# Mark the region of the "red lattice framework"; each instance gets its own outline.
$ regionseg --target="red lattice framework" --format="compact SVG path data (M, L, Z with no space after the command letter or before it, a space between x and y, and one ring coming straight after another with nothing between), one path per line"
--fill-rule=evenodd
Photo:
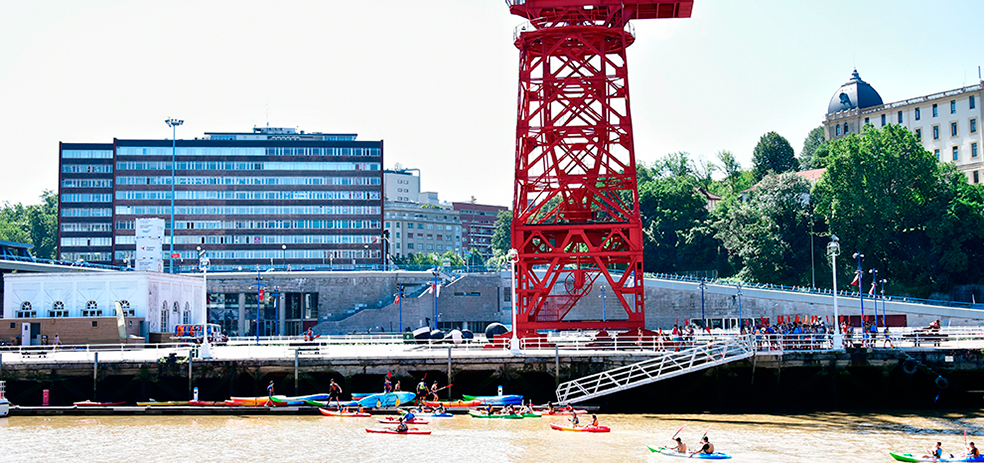
M531 21L517 29L515 44L520 51L519 91L513 219L511 242L517 252L517 333L527 335L542 329L632 329L644 327L643 238L639 211L625 49L635 41L629 21L633 19L689 17L693 0L507 0L511 12ZM599 281L608 287L612 309L607 320L564 320L580 299Z

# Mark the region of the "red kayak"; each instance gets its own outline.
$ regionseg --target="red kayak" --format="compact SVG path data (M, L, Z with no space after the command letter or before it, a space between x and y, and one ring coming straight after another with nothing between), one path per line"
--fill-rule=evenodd
M378 423L391 424L398 424L400 419L392 417L387 417L378 419ZM408 424L413 424L424 425L429 424L429 421L427 420L417 418L413 418L409 420L404 420Z
M430 430L423 430L416 428L410 427L407 431L399 432L395 429L391 428L365 428L366 433L399 434L424 435L432 434Z
M86 400L87 401L74 402L73 405L80 406L117 406L124 405L126 402L97 402Z
M562 431L585 432L610 432L610 427L601 425L597 426L582 426L564 425L555 423L551 423L550 426L552 429Z
M370 413L361 412L356 412L334 411L323 408L319 408L320 412L325 416L340 417L371 417Z

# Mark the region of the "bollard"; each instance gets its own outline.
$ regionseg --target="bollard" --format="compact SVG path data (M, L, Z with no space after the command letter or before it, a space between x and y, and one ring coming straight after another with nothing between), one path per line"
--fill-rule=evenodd
M193 401L196 401L196 403L199 399L199 389L198 387L194 387L193 392Z
M559 386L560 382L560 373L559 350L559 345L555 345L555 387Z
M98 366L98 352L94 352L93 378L93 395L92 400L96 400L97 390Z
M50 395L49 393L49 389L43 389L42 394L42 406L46 407L49 406L49 399Z
M299 350L295 349L294 370L294 391L295 395L299 395Z
M192 374L193 372L193 360L194 356L192 352L189 352L189 356L188 358L189 362L188 375L188 379L189 393L192 394L193 382Z
M452 350L449 346L448 351L448 371L447 375L448 379L448 397L450 401L451 395L452 373Z

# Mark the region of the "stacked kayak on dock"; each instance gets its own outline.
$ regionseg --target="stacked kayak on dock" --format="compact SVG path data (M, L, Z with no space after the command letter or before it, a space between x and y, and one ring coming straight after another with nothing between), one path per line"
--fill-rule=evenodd
M463 401L478 401L478 405L491 405L495 406L518 405L523 405L523 395L508 395L486 396L477 396L463 395Z
M420 413L414 412L414 417L431 418L450 418L454 416L450 413L446 412L438 413L434 413L422 412ZM399 413L405 415L407 412L404 410L400 410Z
M524 417L523 414L489 414L482 412L470 411L469 415L474 418L497 419L521 419Z
M956 457L946 458L946 457L938 459L926 456L915 456L911 454L898 454L890 451L890 455L897 461L908 462L984 462L984 456L980 457Z
M700 453L693 454L677 452L677 451L663 447L656 447L649 445L648 447L652 452L667 456L694 459L731 459L731 456L724 453L718 452L708 454Z
M456 408L463 408L474 407L482 405L481 401L475 400L456 400L452 401L423 401L424 405L431 407Z
M120 406L125 404L125 402L98 402L88 400L84 401L74 402L73 405L78 406Z

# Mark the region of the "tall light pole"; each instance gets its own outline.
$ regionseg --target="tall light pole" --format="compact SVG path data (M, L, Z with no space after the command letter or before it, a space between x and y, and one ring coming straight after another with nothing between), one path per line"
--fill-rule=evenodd
M600 289L601 290L601 294L600 296L602 300L603 316L603 322L607 322L606 311L606 296L605 287L603 284Z
M207 273L210 263L207 253L199 245L197 248L199 255L199 268L203 275L203 282L204 286L203 291L204 295L203 316L202 320L203 330L203 341L199 352L200 358L211 358L208 328L208 307L207 284Z
M705 297L704 292L706 288L705 278L702 278L700 282L699 287L701 291L701 319L702 323L701 328L702 330L707 331L706 321L705 314Z
M284 267L286 271L287 266L286 257L286 250L287 248L285 244L282 244L282 254L284 266Z
M399 302L399 331L401 334L404 332L403 321L403 316L402 312L404 292L404 285L399 283L398 287L397 298Z
M831 235L831 240L827 247L827 253L831 259L833 283L833 300L834 322L835 328L833 338L833 349L839 349L843 348L843 340L840 326L838 310L837 289L837 281L836 258L840 253L839 239L835 235Z
M738 309L738 317L739 329L738 331L740 335L743 327L742 318L742 307L741 300L742 294L740 281L737 285L737 289Z
M862 339L867 338L867 331L864 325L865 320L863 308L863 275L862 260L864 256L861 252L855 252L852 257L857 259L857 274L859 295L862 335Z
M170 240L169 263L169 273L174 273L173 261L174 257L174 221L175 199L175 185L176 151L176 127L183 124L183 120L169 118L165 120L168 126L172 128L172 141L171 186L170 225L171 233Z
M256 321L256 325L255 329L256 333L256 345L259 346L260 342L260 314L261 306L265 284L260 282L262 278L261 276L260 267L258 263L256 267L257 275L257 282L252 284L257 285L257 300Z
M877 334L878 319L877 308L877 294L876 289L878 281L878 269L873 268L868 271L872 274L872 285L871 294L873 302L874 307L874 311L876 334Z
M883 319L883 324L887 329L887 306L885 296L885 291L884 286L887 281L886 279L882 279L877 281L881 286L881 296L883 304L883 314L882 321ZM877 304L875 309L877 313Z
M508 256L510 264L511 272L512 325L512 336L510 342L510 348L513 353L519 353L520 347L517 332L517 312L518 306L517 299L516 276L516 268L518 261L518 251L515 249L510 249Z

